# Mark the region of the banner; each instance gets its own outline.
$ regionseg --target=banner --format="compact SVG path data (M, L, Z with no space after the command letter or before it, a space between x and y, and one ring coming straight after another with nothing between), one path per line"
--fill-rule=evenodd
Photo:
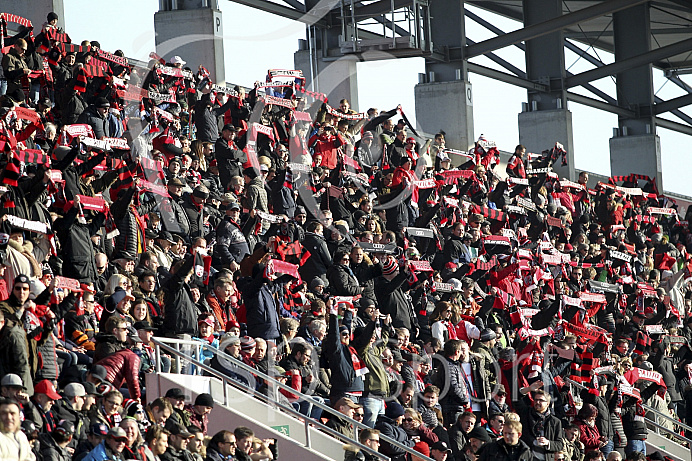
M395 254L397 251L397 245L394 243L384 244L363 242L359 242L358 245L366 252L370 253L374 253Z
M263 100L266 105L276 105L291 109L294 109L294 106L291 100L276 97L272 96L264 96Z
M609 256L612 258L624 261L628 263L632 261L632 256L626 253L613 250L609 250Z
M434 238L434 234L433 230L426 228L407 227L406 232L409 236L416 237L430 238Z
M442 152L443 153L450 155L454 155L463 157L475 163L475 156L469 153L463 151L452 149L443 149Z
M453 285L449 283L435 282L433 284L433 288L437 291L445 293L452 292L453 290Z
M607 302L606 298L604 294L598 293L582 292L579 296L580 299L585 302L603 303Z
M14 109L14 111L19 119L31 121L30 122L34 125L38 126L42 126L39 115L36 111L19 106Z
M433 272L433 270L429 262L427 261L420 260L418 261L408 261L409 266L416 272Z
M546 167L544 168L540 168L536 169L526 170L526 175L533 175L546 174L552 171L552 167Z
M95 197L80 195L77 196L80 198L80 204L84 210L89 210L101 212L105 212L106 208L106 203L104 199L99 197Z
M81 286L78 280L61 276L55 276L55 287L58 288L68 289L72 291L81 292Z
M460 178L468 179L471 178L475 178L475 173L471 170L447 170L440 173L444 178L445 184L453 184Z
M292 172L300 171L301 172L310 172L312 168L311 167L310 165L299 163L288 163L288 165Z
M649 207L646 211L650 214L655 214L672 215L676 215L677 211L675 209L671 208Z
M589 285L592 290L603 292L614 293L620 293L622 290L619 285L603 282L592 280L588 280Z
M170 197L166 186L158 184L153 183L147 180L141 179L139 181L139 187L145 190L160 196L165 197Z
M508 185L509 184L518 185L523 185L528 186L529 184L528 178L521 178L507 177L506 181Z
M277 223L281 222L281 217L277 215L273 215L262 211L260 210L255 210L257 216L258 216L263 220L267 221L271 223Z
M417 180L413 181L413 185L418 188L421 189L429 189L437 187L437 183L434 179L430 178L429 179L421 180Z
M12 215L7 215L7 221L14 227L34 232L46 234L48 233L48 227L45 223L37 221L31 221Z
M537 210L536 204L532 201L532 200L517 196L516 201L517 205L521 207L527 209L525 210L536 212Z
M295 278L299 279L300 277L298 273L298 265L293 264L285 262L280 260L272 259L270 264L272 269L273 273L277 273L290 275Z
M628 372L624 373L624 377L629 383L633 385L636 381L641 380L649 381L657 384L666 389L666 386L661 374L661 373L651 370L647 370L639 368L631 368Z

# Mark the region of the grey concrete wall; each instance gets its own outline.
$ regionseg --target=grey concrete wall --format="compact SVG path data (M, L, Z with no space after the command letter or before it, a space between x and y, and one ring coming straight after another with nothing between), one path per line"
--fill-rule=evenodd
M625 136L611 138L609 142L610 146L611 175L628 175L632 173L641 174L656 178L656 181L659 191L663 191L661 159L661 153L660 138L656 135Z
M417 84L414 89L416 117L417 126L424 132L434 134L443 129L446 133L446 145L450 148L466 151L474 145L473 104L472 85L468 82L458 81Z
M196 72L200 64L209 70L213 82L220 84L225 82L224 50L223 41L223 24L221 11L206 8L202 9L169 11L160 11L154 14L155 36L157 53L168 61L174 56L177 55L187 62L186 66Z
M318 60L316 72L316 91L326 94L332 107L338 107L338 102L345 98L349 100L352 109L358 111L367 110L359 107L358 92L357 65L358 59L352 56L344 56L335 60L327 61ZM313 78L311 71L309 51L302 50L294 53L294 64L296 69L302 70L303 74L306 79L306 87L310 90Z
M545 150L550 149L558 142L562 144L567 153L567 165L563 167L560 160L556 161L553 166L554 171L562 178L568 178L572 181L576 180L574 161L575 156L574 149L572 125L572 115L570 111L565 109L558 109L518 113L519 143L524 145L529 153L540 153Z
M10 13L15 14L30 20L34 27L34 36L38 35L44 22L46 21L47 14L52 11L56 13L59 17L58 22L58 26L65 29L64 14L64 5L63 0L0 0L0 12ZM15 26L9 23L10 30L13 30Z

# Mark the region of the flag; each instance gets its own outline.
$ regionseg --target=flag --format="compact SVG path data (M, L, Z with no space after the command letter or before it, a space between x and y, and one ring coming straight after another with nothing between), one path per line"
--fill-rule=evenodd
M7 164L3 173L3 184L14 186L18 186L18 180L21 175L21 162L16 156L14 152L10 153L10 158Z

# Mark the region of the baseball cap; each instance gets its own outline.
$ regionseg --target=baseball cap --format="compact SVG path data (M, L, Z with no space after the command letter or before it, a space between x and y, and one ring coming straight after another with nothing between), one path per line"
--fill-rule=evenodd
M101 381L107 381L107 370L101 365L93 365L90 371L91 375Z
M169 430L172 435L178 435L187 438L193 437L193 434L188 431L185 427L178 423L173 423L169 425L168 424L166 425L168 430Z
M185 395L182 389L175 387L170 389L166 392L165 397L175 399L185 399Z
M444 441L438 441L429 446L431 450L437 450L443 452L451 452L451 450Z
M125 431L121 427L117 426L112 428L108 431L108 436L113 439L116 440L127 440L127 436Z
M61 396L57 392L52 382L46 379L44 379L36 384L34 387L34 394L43 394L53 400L60 400Z
M84 386L80 383L71 383L65 386L64 391L65 396L70 398L77 397L82 397L87 394Z
M361 406L353 402L354 401L347 397L343 397L338 400L334 406L335 410L345 405L349 407L350 408L356 409L361 408Z
M25 390L22 380L18 375L10 373L4 376L0 382L0 386L7 387L20 387Z
M107 436L109 432L108 426L106 424L102 423L95 423L91 425L89 429L89 433L92 435L103 437Z
M75 434L75 429L74 424L70 421L64 419L59 421L53 430L54 433L58 433L67 436Z
M133 327L136 331L137 330L155 331L155 329L148 321L144 320L142 321L138 321L134 323Z

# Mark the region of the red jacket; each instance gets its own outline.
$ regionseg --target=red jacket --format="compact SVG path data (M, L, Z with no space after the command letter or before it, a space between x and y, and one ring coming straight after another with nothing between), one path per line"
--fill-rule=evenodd
M322 154L322 159L321 166L331 169L336 168L337 160L338 148L347 143L340 134L334 135L323 134L319 136L315 133L310 139L307 146L314 147L315 154Z
M123 349L112 354L100 360L97 364L106 367L108 381L117 389L121 388L125 382L130 394L130 398L137 399L141 399L141 392L139 378L140 358L132 351L128 349Z
M580 435L580 440L584 445L584 453L597 450L600 448L600 434L597 427L591 426L582 420L576 419L575 424L579 427Z

